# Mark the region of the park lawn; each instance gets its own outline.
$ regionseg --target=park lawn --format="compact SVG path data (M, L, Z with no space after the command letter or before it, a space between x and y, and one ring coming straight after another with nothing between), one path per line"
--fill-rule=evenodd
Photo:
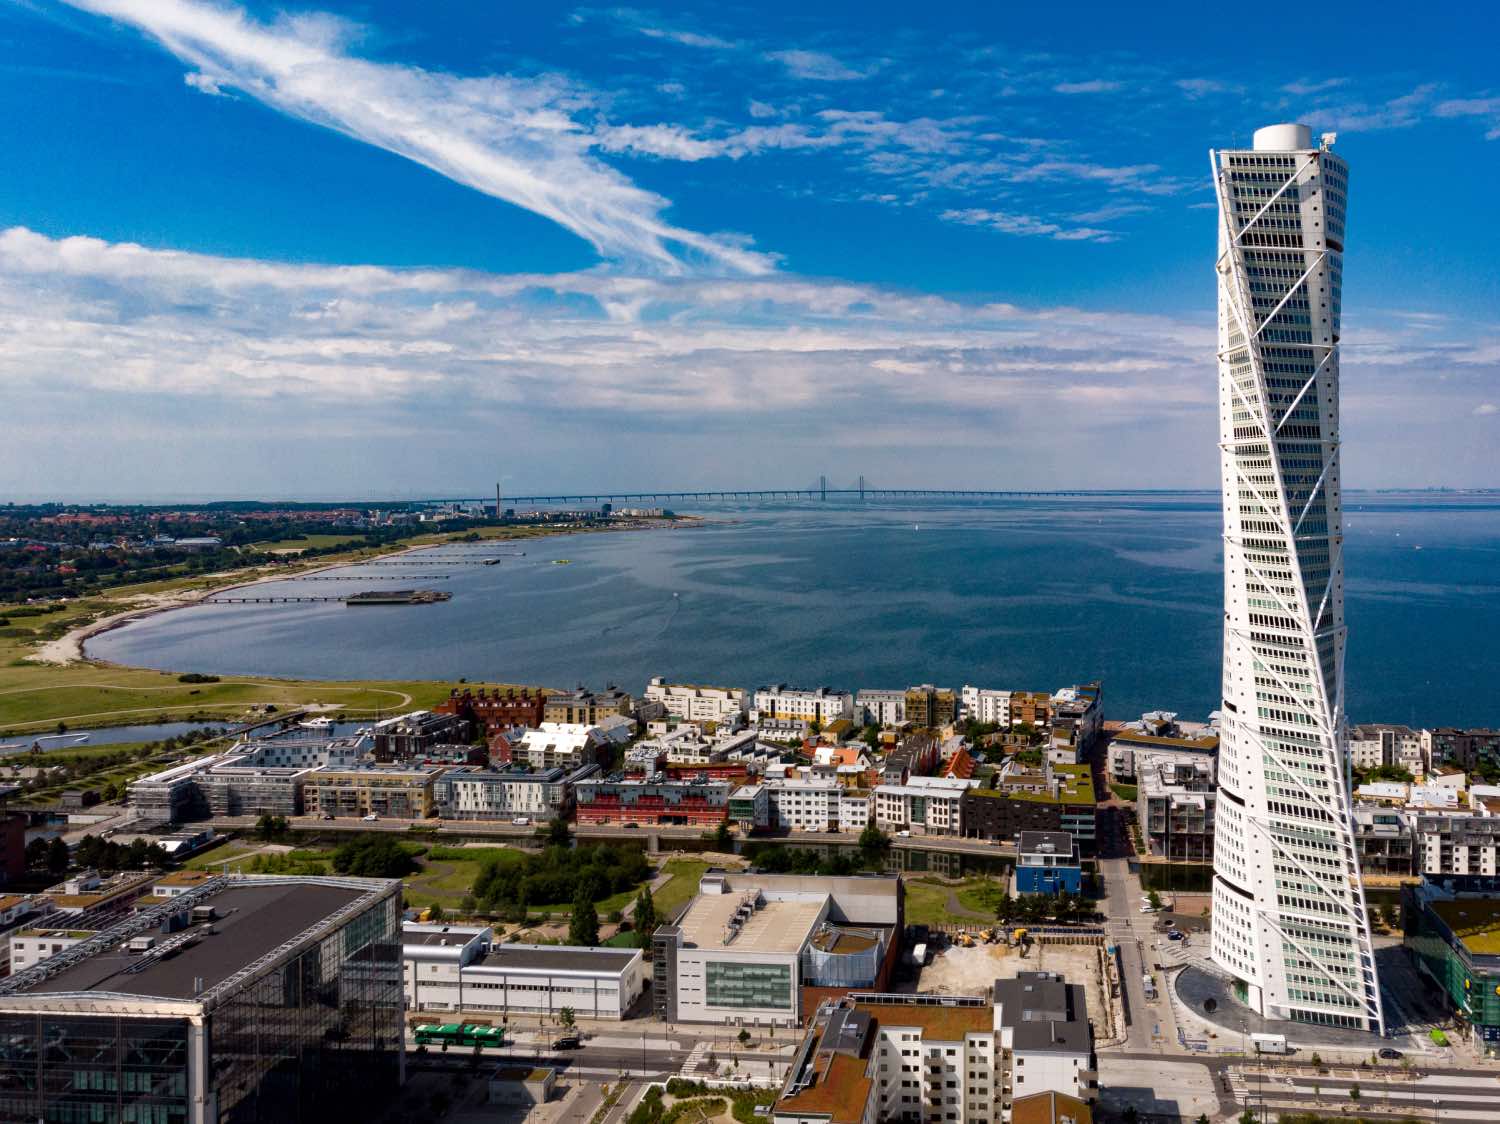
M1005 893L1005 883L991 878L973 878L956 888L957 897L960 904L970 910L993 918Z
M446 909L456 909L463 897L471 893L477 877L487 862L517 862L523 857L523 851L506 847L461 848L440 845L430 849L420 861L423 868L404 879L404 892L410 905L418 908L437 904Z
M212 848L183 862L184 868L199 870L219 869L225 861L230 862L233 867L236 860L244 860L260 848L261 844L247 841L233 841Z
M633 930L618 932L602 942L602 946L620 948L638 948L637 938L638 934Z
M907 924L941 925L951 923L954 919L948 908L948 897L953 887L924 879L905 879L905 916Z
M1118 798L1124 801L1135 802L1138 797L1138 787L1134 785L1115 783L1111 783L1109 786L1113 794Z
M325 534L311 534L292 538L258 542L251 544L252 549L268 552L279 552L294 553L309 549L322 549L359 542L360 538L347 535Z
M672 878L653 894L653 900L658 918L664 919L670 918L697 894L700 880L709 867L709 862L691 859L669 859L660 869L660 873L669 873Z

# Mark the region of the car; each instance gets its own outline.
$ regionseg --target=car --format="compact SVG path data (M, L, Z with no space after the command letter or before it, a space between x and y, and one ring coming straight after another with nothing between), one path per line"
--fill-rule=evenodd
M370 822L377 821L379 818L378 814L374 813L370 813L362 817L363 821Z
M635 822L628 822L622 825L624 829L637 829L641 826Z
M1169 940L1176 941L1184 940L1186 935L1182 932L1174 929L1175 930L1169 930L1166 935Z
M334 815L330 812L322 812L319 819L332 821L334 819Z
M897 832L898 837L904 837L902 838L910 837L910 830L901 830Z
M1149 905L1143 905L1139 907L1139 912L1143 914L1151 914L1156 912L1155 908Z
M581 1036L577 1034L567 1034L554 1039L552 1043L552 1048L556 1050L581 1048Z
M512 821L513 825L520 826L527 826L530 822L529 817L523 816L517 816Z
M1388 1060L1399 1060L1404 1056L1402 1052L1393 1048L1386 1047L1379 1050L1378 1055L1381 1059Z

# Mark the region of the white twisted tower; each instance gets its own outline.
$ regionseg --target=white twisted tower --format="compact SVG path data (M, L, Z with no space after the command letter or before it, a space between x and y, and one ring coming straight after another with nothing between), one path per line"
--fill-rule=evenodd
M1248 1003L1268 1017L1384 1032L1384 1022L1352 824L1344 710L1344 619L1339 454L1339 332L1348 166L1330 151L1331 133L1314 147L1308 126L1280 124L1257 130L1252 149L1211 152L1218 203L1218 349L1225 581L1222 731L1216 816L1211 944L1213 960L1246 984Z

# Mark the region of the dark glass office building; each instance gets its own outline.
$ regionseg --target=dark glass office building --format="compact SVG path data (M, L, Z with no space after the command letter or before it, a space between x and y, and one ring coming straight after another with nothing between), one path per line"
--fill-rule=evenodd
M392 1103L404 1077L399 882L351 878L221 877L143 912L13 977L0 980L0 1121L4 1124L248 1124L376 1118Z

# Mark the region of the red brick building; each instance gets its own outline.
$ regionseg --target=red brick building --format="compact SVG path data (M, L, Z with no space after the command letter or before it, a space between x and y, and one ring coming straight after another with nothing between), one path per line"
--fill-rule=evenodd
M480 686L477 693L467 688L460 692L456 687L451 691L448 699L433 709L439 713L460 715L474 722L483 724L487 734L491 735L515 726L536 727L542 723L545 704L545 693L540 690L506 688L503 692L498 687L492 693Z

